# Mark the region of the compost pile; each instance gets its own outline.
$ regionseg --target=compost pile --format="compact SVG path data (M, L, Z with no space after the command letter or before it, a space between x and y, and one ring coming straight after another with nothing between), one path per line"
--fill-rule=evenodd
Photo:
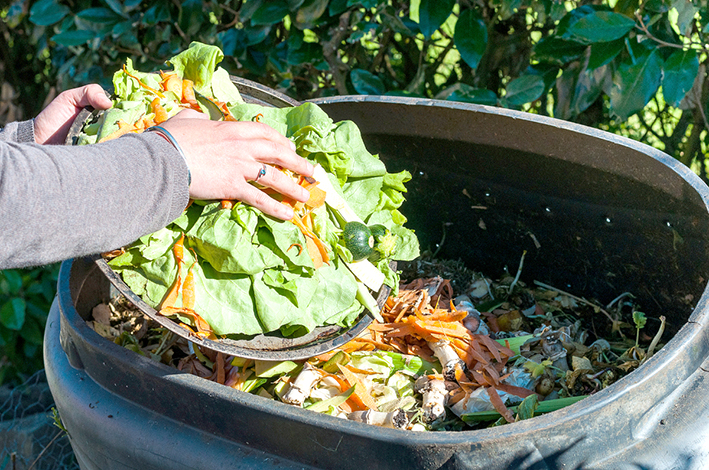
M608 386L637 368L659 348L665 322L663 316L646 326L648 318L633 304L633 296L625 292L605 307L539 282L527 285L519 279L522 267L495 280L465 267L459 261L437 260L425 252L420 258L402 265L402 281L397 295L390 296L381 312L384 322L374 322L363 334L332 352L298 362L257 361L228 356L199 347L162 328L121 297L95 308L89 325L102 336L137 353L177 369L249 393L334 416L375 425L419 431L458 430L494 426L525 419L570 405Z
M225 71L215 66L223 56L216 47L197 43L171 60L172 72L144 73L134 70L130 62L114 75L114 107L85 125L77 143L88 144L143 131L188 107L209 114L212 119L265 122L293 141L299 154L324 171L318 180L288 174L312 194L308 203L281 200L297 213L291 222L275 220L239 201L194 201L178 219L159 232L147 235L109 258L109 265L119 273L131 289L162 314L178 320L195 338L246 337L274 332L286 337L299 337L322 325L352 326L366 307L378 320L359 336L338 349L305 361L256 361L218 353L196 345L158 325L122 297L96 307L89 325L104 338L171 367L243 391L303 408L369 424L411 430L454 430L504 424L558 409L602 389L638 367L657 349L665 325L662 316L652 337L643 333L647 319L626 292L605 307L540 283L527 285L520 280L524 255L516 272L494 279L450 261L440 260L429 254L419 257L418 241L398 209L403 202L408 172L388 173L383 163L365 149L358 128L349 121L335 123L314 104L278 109L244 103ZM383 283L393 290L380 312L369 290L378 291ZM392 268L391 260L404 261L401 274ZM344 201L343 205L332 205L332 196Z

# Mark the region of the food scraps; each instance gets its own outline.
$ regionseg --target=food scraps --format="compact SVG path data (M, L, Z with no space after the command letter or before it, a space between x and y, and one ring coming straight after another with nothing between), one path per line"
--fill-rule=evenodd
M399 274L389 266L392 260L413 260L419 253L417 237L404 225L406 218L397 210L404 201L405 184L412 176L406 171L391 174L380 159L366 150L357 126L350 121L334 122L312 102L297 107L275 108L245 103L226 71L216 66L224 56L217 47L194 42L189 49L167 61L174 70L146 73L135 70L130 60L115 74L113 107L85 125L77 144L89 144L141 132L188 108L208 114L212 119L265 122L295 143L297 153L315 164L319 179L301 176L274 166L311 193L306 203L289 200L267 188L259 188L282 203L293 207L295 214L291 221L279 221L240 201L191 201L183 214L164 229L140 238L107 262L133 291L161 314L174 319L185 328L187 334L205 338L246 337L269 333L295 338L324 325L352 326L365 310L379 314L371 290L377 291L382 283L396 290ZM348 224L358 222L370 236L347 240L344 234L355 234ZM331 200L343 201L341 205L330 204Z
M447 265L455 267L450 280L431 274L431 268L444 273L446 263L423 257L405 264L402 277L413 276L413 280L401 282L397 294L390 296L381 312L382 321L374 322L359 336L334 351L302 361L271 362L232 357L196 346L154 323L121 297L95 308L90 325L103 336L142 355L185 372L246 392L309 410L367 424L412 431L466 430L506 424L563 408L605 388L636 369L661 346L665 317L649 318L633 304L631 294L624 294L624 301L606 307L539 282L528 286L516 276L506 275L496 281L452 262ZM588 318L609 323L608 332L615 323L621 330L600 338Z

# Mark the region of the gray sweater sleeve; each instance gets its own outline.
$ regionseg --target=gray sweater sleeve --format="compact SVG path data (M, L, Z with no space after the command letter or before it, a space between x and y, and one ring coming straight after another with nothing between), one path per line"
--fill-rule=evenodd
M157 133L131 134L109 142L78 147L39 145L34 143L34 133L31 121L7 124L0 135L0 269L44 264L73 257L99 253L118 248L165 226L180 215L188 203L188 168L176 149Z

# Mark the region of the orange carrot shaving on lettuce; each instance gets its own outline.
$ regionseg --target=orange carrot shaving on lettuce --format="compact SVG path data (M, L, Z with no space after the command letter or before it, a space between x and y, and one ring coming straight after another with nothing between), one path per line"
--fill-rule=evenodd
M306 238L313 241L323 261L324 262L329 264L330 259L326 247L322 241L306 226L304 220L302 219L296 214L291 220L301 231ZM312 258L312 252L311 255Z
M181 268L183 263L184 249L183 243L184 241L184 232L173 246L173 254L175 258L177 266L177 275L175 281L163 300L160 305L160 311L167 307L174 307L176 303L182 283L181 280Z
M176 73L172 73L168 74L161 71L160 73L162 78L161 86L164 91L170 91L174 93L179 97L183 96L182 95L182 81Z
M303 178L300 184L303 188L309 191L310 195L308 200L304 204L312 208L317 208L322 206L325 202L326 196L326 192L318 187L319 182L316 181L311 178Z
M195 96L194 91L194 85L192 81L185 78L182 82L182 88L181 99L182 103L188 104L190 108L201 112L201 108L198 103Z
M184 283L182 287L182 304L185 309L194 311L195 304L194 281L194 269L195 262L190 268L186 277Z
M292 243L286 251L289 251L291 248L296 247L298 248L298 256L302 253L303 249L303 247L301 244L297 243Z
M174 307L177 300L179 294L179 290L181 286L181 277L179 272L172 286L168 291L166 295L161 303L159 307L159 312L169 307Z
M164 98L164 94L160 91L155 89L144 83L136 76L127 71L126 67L127 66L123 65L123 72L130 77L136 80L140 86L153 93L162 98Z
M120 127L115 131L99 140L99 143L115 139L131 132L136 132L141 131L133 124L127 123L122 120L118 120L116 124Z
M168 119L168 114L162 105L159 98L156 98L152 100L150 107L153 113L155 114L154 121L157 124L164 122Z
M230 109L228 108L227 103L213 100L216 105L217 105L224 115L224 120L227 121L237 121L237 120L232 114Z
M203 337L216 338L216 336L208 323L199 315L195 312L194 308L196 302L194 288L194 269L197 264L196 260L191 266L182 284L180 272L184 261L184 234L182 234L179 240L175 242L172 249L177 265L177 274L176 279L160 306L159 313L164 316L179 315L190 317L196 330L196 336ZM182 307L176 307L176 303L180 290L182 295ZM190 328L186 328L192 333L195 334Z

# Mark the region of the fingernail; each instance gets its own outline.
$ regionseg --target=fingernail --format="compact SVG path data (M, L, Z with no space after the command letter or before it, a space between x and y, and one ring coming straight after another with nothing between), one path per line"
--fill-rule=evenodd
M296 146L294 142L293 141L289 141L291 150L294 151L296 151Z
M299 200L303 201L304 202L308 200L310 196L310 192L305 189L301 189L301 194L299 198Z

